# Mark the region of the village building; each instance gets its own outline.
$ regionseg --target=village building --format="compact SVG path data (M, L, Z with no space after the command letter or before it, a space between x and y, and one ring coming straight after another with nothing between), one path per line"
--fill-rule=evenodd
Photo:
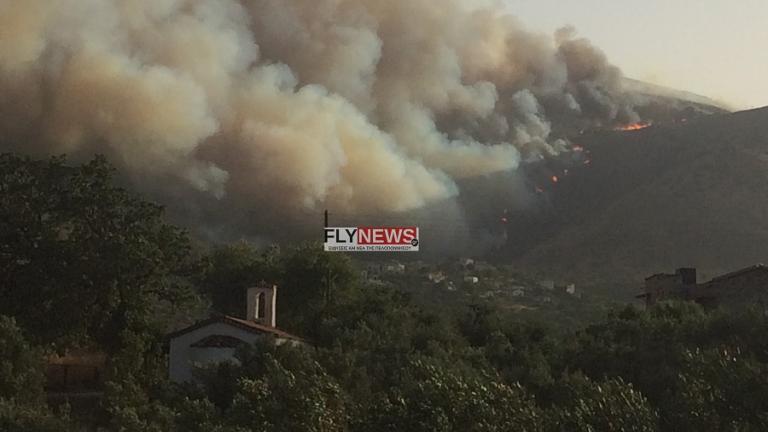
M707 282L699 285L694 297L696 301L706 306L715 307L719 306L730 307L748 304L758 306L765 310L768 306L768 267L758 264L714 278Z
M438 284L441 283L447 279L447 276L441 271L433 271L435 272L430 272L427 276L428 280L434 283L434 284Z
M478 277L474 276L467 276L465 277L464 278L464 282L468 284L477 284L481 281L480 280Z
M759 264L722 275L703 283L698 283L696 268L680 268L673 274L656 274L645 279L645 292L635 297L645 300L646 306L651 306L660 301L669 300L679 300L694 301L707 307L717 307L722 306L729 307L751 305L755 305L768 310L768 267Z
M235 356L236 349L243 344L252 344L267 337L279 344L288 343L298 345L303 343L302 339L276 328L276 303L277 287L273 285L262 284L247 290L247 311L245 319L224 315L215 316L170 334L169 375L171 380L178 383L193 381L194 377L193 371L196 368L214 363L229 362L237 363Z
M389 262L391 263L387 263L384 267L384 271L387 273L392 274L398 274L400 275L405 274L406 270L406 265L399 262Z
M60 407L66 405L72 414L79 415L85 412L91 412L99 408L104 394L104 388L108 358L107 354L99 350L88 348L71 349L65 353L57 354L52 354L46 357L45 382L46 401L51 406Z
M645 279L645 292L636 298L645 298L646 305L650 306L655 304L659 301L673 299L691 299L697 284L697 272L695 268L681 268L672 274L661 273L650 276Z
M543 289L546 290L551 291L555 289L555 282L552 280L545 280L539 282L539 286Z
M84 350L73 350L61 355L57 354L50 355L47 359L45 372L46 380L46 390L50 396L57 394L67 395L100 393L102 390L106 367L107 357L102 351Z

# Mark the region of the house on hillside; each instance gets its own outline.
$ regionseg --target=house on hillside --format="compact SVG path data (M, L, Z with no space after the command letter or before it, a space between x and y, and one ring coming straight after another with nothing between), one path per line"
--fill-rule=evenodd
M757 305L768 311L768 267L761 264L752 266L719 276L703 283L697 283L696 268L687 268L679 269L673 274L657 274L645 279L645 292L637 297L645 300L646 306L651 306L659 301L668 300L679 300L694 301L707 307Z
M661 273L650 276L645 279L645 289L643 294L636 296L636 298L644 299L647 306L651 306L657 303L658 301L675 299L690 300L697 283L697 270L694 268L681 268L672 274Z
M427 277L429 281L435 284L439 284L446 280L447 276L441 271L434 271L428 273Z
M549 291L553 291L555 288L555 282L552 280L544 280L539 282L539 286L543 289Z
M247 290L246 319L223 315L213 316L169 335L170 342L169 363L169 376L171 380L178 383L192 381L195 368L215 363L226 362L237 362L234 356L236 349L241 345L254 343L267 337L279 344L288 343L298 345L303 343L302 339L276 328L276 303L277 287L273 285L262 284Z
M703 305L715 307L720 306L736 306L748 304L760 306L764 310L768 310L768 267L760 264L749 267L716 277L709 281L699 285L694 299Z

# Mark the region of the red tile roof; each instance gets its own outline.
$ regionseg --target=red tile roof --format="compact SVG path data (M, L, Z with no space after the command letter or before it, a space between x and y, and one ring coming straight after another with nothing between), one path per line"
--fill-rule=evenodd
M169 339L173 339L195 330L212 324L219 323L230 325L255 334L269 334L277 338L303 341L303 339L279 329L267 326L250 321L245 320L224 315L218 315L209 318L177 331L168 335Z

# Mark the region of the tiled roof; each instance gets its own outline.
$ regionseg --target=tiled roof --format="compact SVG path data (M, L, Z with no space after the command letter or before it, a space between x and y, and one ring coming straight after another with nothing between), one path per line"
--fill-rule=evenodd
M200 328L219 323L230 325L252 333L265 334L269 334L277 338L288 339L303 341L303 339L279 329L267 326L250 321L245 320L224 315L218 315L194 324L193 325L177 331L168 335L169 339L173 339Z
M710 280L707 284L715 282L719 282L746 274L755 271L767 271L768 267L762 264L758 264L739 270L716 277Z

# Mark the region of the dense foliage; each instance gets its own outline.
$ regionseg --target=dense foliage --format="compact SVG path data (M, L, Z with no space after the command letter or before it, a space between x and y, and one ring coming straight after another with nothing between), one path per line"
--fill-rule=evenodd
M323 253L316 244L258 249L245 242L194 252L186 233L163 221L162 210L111 184L111 168L101 159L70 169L61 158L40 162L3 154L0 165L0 431L47 431L77 429L75 423L109 431L323 432L468 431L658 431L697 430L768 431L768 319L761 311L706 311L691 304L664 304L644 312L633 307L620 308L590 325L562 332L511 318L509 312L481 300L452 311L415 303L399 289L363 284L348 257ZM276 345L268 341L239 349L236 363L222 363L199 370L196 382L177 386L167 381L164 331L175 323L181 325L194 315L195 297L205 297L214 312L242 315L245 288L264 279L279 285L279 325L310 340L305 346ZM54 410L45 405L44 353L76 346L96 347L110 354L101 401L94 412L69 416L65 405Z
M7 432L55 432L66 431L71 426L66 416L54 414L45 404L43 365L43 354L41 350L31 345L25 338L22 331L13 319L0 315L0 430Z
M12 315L36 342L65 344L81 342L93 342L111 350L120 349L118 336L126 327L144 332L150 327L162 327L164 318L171 315L156 313L158 309L170 303L179 304L191 295L184 278L190 252L189 239L183 231L164 221L161 207L142 200L112 184L112 168L101 157L76 168L66 165L63 157L39 161L3 153L0 157L0 299L0 314Z

